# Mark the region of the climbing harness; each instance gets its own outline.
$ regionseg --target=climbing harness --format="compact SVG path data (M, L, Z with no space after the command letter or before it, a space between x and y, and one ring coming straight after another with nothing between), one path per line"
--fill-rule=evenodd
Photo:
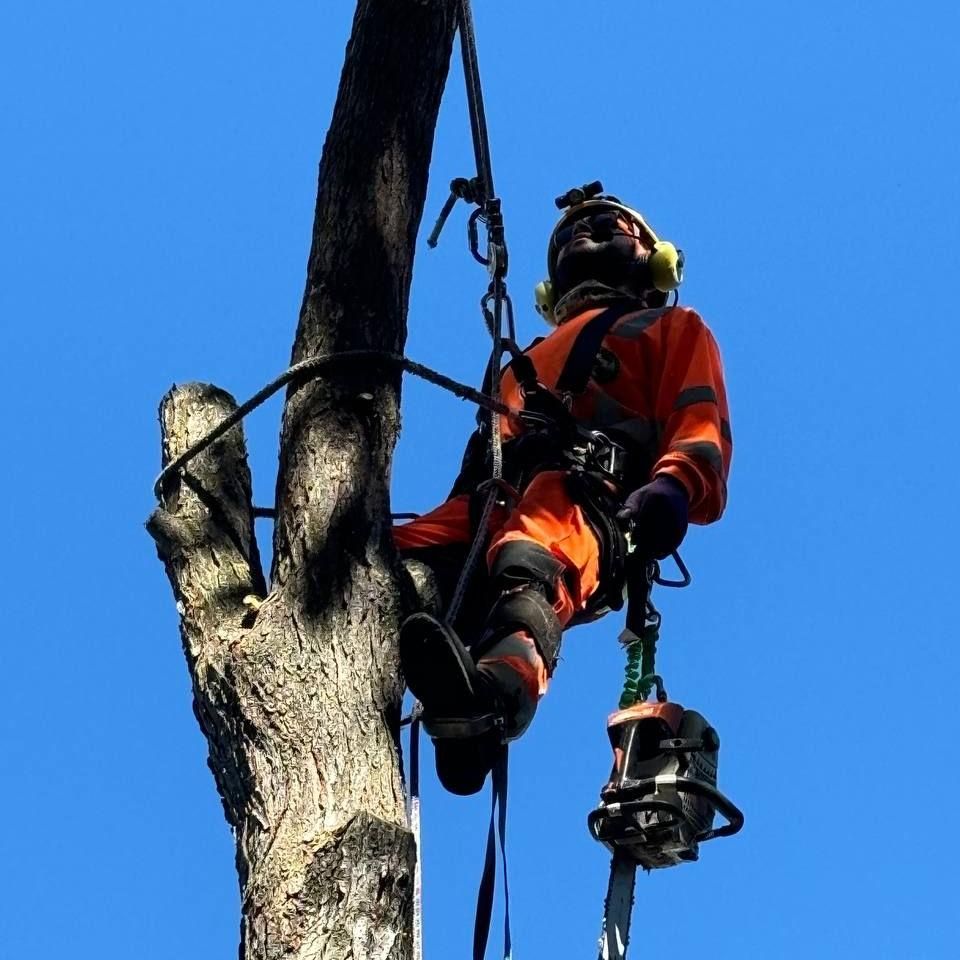
M590 833L613 853L599 946L599 960L626 960L637 867L649 870L698 860L700 842L737 833L744 823L743 813L716 788L719 736L700 714L669 701L662 678L655 672L655 653L662 619L651 601L652 584L679 588L690 584L690 575L677 554L673 553L682 579L664 579L656 562L644 564L630 557L628 576L629 601L625 628L620 638L628 656L624 688L617 711L608 719L608 731L615 758L609 781L601 791L600 805L587 817ZM728 820L721 827L712 826L717 812ZM647 701L655 689L656 700Z

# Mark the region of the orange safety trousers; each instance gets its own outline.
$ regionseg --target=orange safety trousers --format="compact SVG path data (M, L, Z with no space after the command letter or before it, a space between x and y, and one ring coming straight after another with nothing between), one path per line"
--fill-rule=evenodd
M564 572L555 585L554 611L563 627L583 609L599 587L600 563L600 544L580 506L576 504L568 491L565 472L556 470L538 473L525 488L520 499L512 509L496 507L491 517L489 529L491 541L487 554L488 568L504 544L513 541L529 541L545 549L564 565ZM468 545L472 540L469 494L452 498L418 519L393 527L396 547L403 552L412 552L420 548L459 544ZM534 701L546 692L548 681L547 671L530 638L522 634L514 634L497 644L478 661L478 667L495 669L499 663L521 675Z

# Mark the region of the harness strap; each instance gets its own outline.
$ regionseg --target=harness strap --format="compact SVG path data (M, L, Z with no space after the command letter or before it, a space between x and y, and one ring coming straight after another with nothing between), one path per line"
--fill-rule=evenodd
M584 325L578 334L570 351L556 384L556 391L561 394L579 395L585 390L604 338L614 325L626 315L639 312L636 301L631 299L608 307Z
M537 381L537 370L526 352L546 338L537 336L527 347L521 349L516 344L509 340L504 341L511 355L510 361L502 367L499 374L501 378L509 370L513 372L519 385L523 388L531 389L536 387ZM484 375L480 391L485 395L491 395L493 372L491 364L488 362ZM482 410L478 410L477 419L482 426L487 423Z
M623 302L617 303L604 310L585 325L576 338L556 384L556 392L577 395L583 392L590 378L591 372L605 336L616 323L628 314L638 312L635 300L625 298ZM546 338L538 337L524 350L512 351L512 359L503 370L511 369L520 385L529 388L537 385L537 370L526 352ZM490 393L491 370L488 365L482 388L484 393Z
M496 842L498 834L503 870L504 896L504 960L512 960L512 946L506 849L507 804L508 778L508 748L505 744L491 775L492 798L484 867L478 892L477 909L474 933L473 960L484 960L489 935L496 881Z

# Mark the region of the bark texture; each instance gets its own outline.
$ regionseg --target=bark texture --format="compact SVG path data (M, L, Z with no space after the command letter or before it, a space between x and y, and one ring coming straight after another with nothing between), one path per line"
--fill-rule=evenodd
M282 429L270 590L264 582L253 528L249 472L241 427L234 428L192 463L148 523L175 594L198 720L210 744L210 765L235 837L242 898L241 958L405 959L409 956L414 846L405 822L398 744L401 694L395 639L401 613L397 563L389 535L389 472L399 421L399 375L375 364L354 364L288 393ZM455 29L456 0L360 0L321 169L305 292L292 360L359 347L402 352L414 243L422 212L433 134ZM172 389L160 406L164 464L236 407L231 396L210 385L190 384Z

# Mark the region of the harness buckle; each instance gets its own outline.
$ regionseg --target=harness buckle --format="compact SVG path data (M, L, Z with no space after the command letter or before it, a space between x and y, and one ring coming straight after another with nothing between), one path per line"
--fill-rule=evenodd
M612 439L600 431L590 431L589 455L591 459L597 468L616 482L622 481L627 474L629 463L629 453L626 447Z

